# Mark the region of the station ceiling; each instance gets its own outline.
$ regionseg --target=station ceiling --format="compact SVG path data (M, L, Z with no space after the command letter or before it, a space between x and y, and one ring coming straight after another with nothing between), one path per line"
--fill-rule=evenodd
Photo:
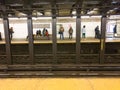
M116 14L119 15L120 13L120 0L0 0L0 12L1 18L5 14L9 17L25 17L31 14L31 15L36 17L43 16L75 16L77 15L76 10L82 15L112 15Z

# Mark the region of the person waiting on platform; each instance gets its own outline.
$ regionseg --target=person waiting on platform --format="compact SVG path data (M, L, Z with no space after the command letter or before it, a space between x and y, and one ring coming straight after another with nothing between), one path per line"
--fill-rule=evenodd
M60 39L64 39L64 27L61 25L59 29Z
M45 35L46 33L46 28L43 28L42 35L45 36L47 35Z
M98 25L95 29L95 38L100 39L101 35L100 34L99 27Z
M113 29L114 38L116 35L117 37L117 28L116 30L117 26L116 24Z
M41 35L41 30L37 30L36 33L36 37L40 37Z
M2 36L0 31L0 40L2 40Z
M48 40L49 38L49 34L47 28L45 34L45 35L47 38Z
M13 32L13 27L10 27L9 31L10 37L11 41L12 40L14 31Z
M85 24L82 29L82 38L85 38L86 36L86 30L85 26L86 28Z
M69 34L69 39L72 39L73 29L70 25L69 32L68 30Z
M37 29L36 33L36 37L39 37L39 34Z
M41 34L41 30L38 30L38 35L41 36L43 36Z

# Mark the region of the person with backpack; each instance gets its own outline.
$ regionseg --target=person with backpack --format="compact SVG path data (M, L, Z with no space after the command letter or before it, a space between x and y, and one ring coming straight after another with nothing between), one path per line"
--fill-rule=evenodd
M61 25L59 29L60 39L64 39L64 27Z

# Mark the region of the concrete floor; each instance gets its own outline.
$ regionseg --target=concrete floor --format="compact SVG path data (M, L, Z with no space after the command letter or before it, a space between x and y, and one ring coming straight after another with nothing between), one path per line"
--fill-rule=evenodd
M81 43L98 43L101 41L99 39L89 38L84 38L86 39L81 39ZM28 40L22 39L14 39L10 42L13 44L27 44L28 42ZM70 39L60 40L58 38L57 43L74 43L77 41L75 39L69 40ZM106 42L120 42L120 38L108 38L107 37ZM52 40L34 40L34 43L52 43ZM0 41L0 44L5 44L5 40L1 40L3 41Z
M1 77L0 82L0 90L120 90L120 78L14 78L2 79Z

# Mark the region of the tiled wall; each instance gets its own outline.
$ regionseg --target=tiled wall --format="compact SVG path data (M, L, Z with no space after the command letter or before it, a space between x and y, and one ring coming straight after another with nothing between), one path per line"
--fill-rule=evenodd
M13 35L14 38L26 38L27 34L28 36L27 23L27 19L22 19L16 18L14 19L13 19L9 21L10 23L10 27L13 27L15 33ZM101 21L100 17L98 18L99 17L95 18L91 17L85 17L87 18L82 18L81 21L81 27L82 29L83 25L86 25L86 37L94 37L95 33L94 32L95 27L98 25L100 28L101 30ZM73 37L76 37L76 22L75 18L70 18L72 17L67 18L67 17L65 18L58 18L57 20L57 24L62 24L65 30L64 35L66 37L68 37L68 31L70 26L72 26L74 31L73 33ZM36 21L34 18L33 20L33 24L50 24L50 28L47 28L50 34L52 34L52 25L51 20L53 19L41 19L37 18ZM0 31L2 35L3 39L4 37L4 29L2 20L0 20ZM118 24L117 29L119 34L120 32L120 28L119 30L120 26L120 21L117 21L117 26ZM36 30L40 29L42 32L43 28L33 28L33 34L37 33L36 32ZM57 37L59 37L58 31L59 29L59 25L57 25Z

